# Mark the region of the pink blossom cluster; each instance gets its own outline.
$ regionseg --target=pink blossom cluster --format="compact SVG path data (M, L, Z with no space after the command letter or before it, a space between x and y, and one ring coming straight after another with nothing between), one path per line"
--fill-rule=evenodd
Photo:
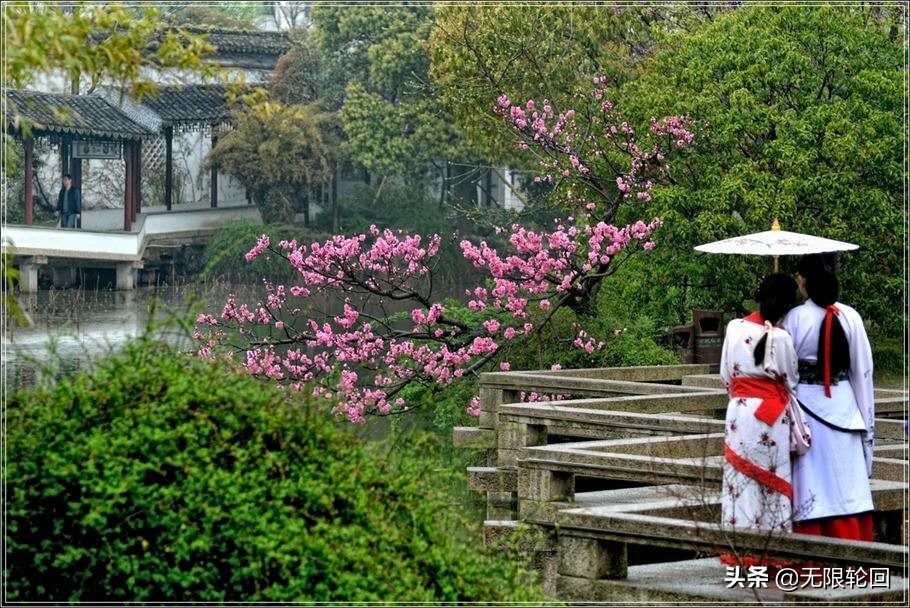
M253 261L269 247L270 243L270 239L268 235L263 234L258 240L257 245L245 255L245 259L249 262Z
M586 331L582 329L578 333L573 342L573 346L583 350L590 354L597 350L601 350L605 347L605 342L597 339L589 335Z
M201 357L236 352L248 372L297 389L309 388L313 395L331 401L335 413L357 423L369 415L409 409L401 391L413 382L441 387L472 374L498 359L501 372L512 369L505 355L510 343L547 325L557 311L591 297L613 263L625 256L653 248L652 234L661 224L659 219L616 227L610 220L622 200L647 200L661 173L666 152L692 145L691 120L677 117L652 122L650 135L659 140L645 150L635 143L635 133L606 98L605 79L596 78L591 102L595 110L557 112L549 101L514 105L505 94L497 99L496 111L520 137L522 147L543 157L550 182L558 174L578 185L564 195L572 214L556 219L552 229L533 229L516 223L507 231L507 248L462 240L461 252L483 276L476 286L466 291L466 304L478 320L469 323L433 298L433 265L443 240L437 234L429 238L371 227L367 233L350 236L336 235L322 242L281 241L275 246L265 234L245 256L249 262L268 251L285 259L297 274L291 285L274 285L266 280L264 299L252 306L229 296L219 315L199 314L194 334ZM567 341L590 353L604 347L604 341L581 329ZM311 302L335 300L339 306L330 313L315 315ZM530 393L521 400L558 400L568 396ZM404 315L389 315L385 307L390 303L407 303ZM480 402L475 398L468 406L468 414L479 415ZM625 159L622 170L615 171L617 153Z
M655 177L665 172L665 156L670 150L691 147L695 141L694 122L687 117L674 116L662 119L652 118L650 132L656 139L649 145L636 141L636 131L619 113L607 98L606 77L593 77L593 110L583 114L572 109L559 113L548 99L539 105L531 99L523 105L515 104L505 93L499 96L493 109L519 136L519 148L525 150L536 149L543 174L534 177L534 181L554 183L558 179L576 180L601 196L606 196L609 188L623 199L650 201ZM617 156L628 159L628 168L616 173L614 160ZM599 171L601 167L609 168L614 176L609 180L605 179L607 171Z

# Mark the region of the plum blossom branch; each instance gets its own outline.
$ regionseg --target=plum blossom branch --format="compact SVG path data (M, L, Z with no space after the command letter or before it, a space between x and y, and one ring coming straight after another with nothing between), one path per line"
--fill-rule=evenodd
M520 138L519 148L537 150L545 174L537 179L553 182L554 175L572 182L564 202L573 214L556 219L552 230L513 225L505 232L506 248L463 240L459 245L462 254L484 278L466 292L466 315L432 298L432 277L442 240L439 234L426 238L372 227L367 233L305 244L292 240L273 244L265 234L245 256L249 262L265 254L283 257L296 273L295 285L273 285L264 279L265 297L255 305L238 304L234 296L229 297L219 315L199 314L195 335L200 356L238 355L248 372L299 389L309 387L313 394L331 401L335 413L357 423L372 414L385 415L408 408L402 390L413 383L443 386L474 373L499 357L501 371L511 369L503 356L514 341L541 329L565 306L583 313L609 271L633 252L654 248L653 234L662 224L658 218L617 227L611 221L619 204L650 200L652 188L663 176L666 154L693 144L692 122L683 116L651 121L648 144L635 142L635 133L605 98L604 78L595 78L591 100L595 111L586 112L585 124L574 109L556 115L549 103L515 105L504 95L498 98L495 111ZM316 318L309 303L327 294L341 299L341 310ZM603 348L605 342L580 328L570 343L588 352ZM386 303L405 306L404 315L387 315ZM471 404L467 411L477 413L477 404Z

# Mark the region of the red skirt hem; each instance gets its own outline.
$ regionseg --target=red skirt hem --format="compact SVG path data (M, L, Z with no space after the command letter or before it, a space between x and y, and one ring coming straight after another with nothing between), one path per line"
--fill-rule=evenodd
M864 513L830 517L794 522L793 532L796 533L855 540L870 541L874 540L872 511Z

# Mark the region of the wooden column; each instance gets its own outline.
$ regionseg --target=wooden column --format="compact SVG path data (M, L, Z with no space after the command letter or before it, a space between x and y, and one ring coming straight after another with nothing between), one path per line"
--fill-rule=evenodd
M82 179L83 159L79 158L73 157L71 161L71 165L73 181L73 186L80 195L82 195ZM80 212L76 219L76 227L80 229L82 228L81 220L82 216ZM84 204L84 200L80 199L82 204Z
M70 173L70 160L71 144L67 139L63 139L60 146L61 164L61 184L62 182L62 178L65 174Z
M132 153L132 142L123 141L124 151L125 175L124 210L124 231L130 231L132 222L132 212L131 208L132 200Z
M25 225L31 225L33 221L33 183L34 179L33 172L33 145L34 143L32 138L26 138L24 142L25 152L24 165L25 163L24 206L24 221Z
M141 211L141 177L142 173L141 156L141 150L142 144L141 140L137 140L134 144L134 166L133 177L134 179L133 194L132 221L135 222L137 214Z
M211 208L217 208L218 204L218 171L216 165L212 162L211 171ZM212 130L211 147L213 151L217 144L217 134L213 125Z
M81 193L82 179L83 159L73 157L71 161L71 171L73 179L73 187L77 189Z
M164 128L165 142L165 202L166 208L169 212L172 208L173 192L173 127L168 126Z

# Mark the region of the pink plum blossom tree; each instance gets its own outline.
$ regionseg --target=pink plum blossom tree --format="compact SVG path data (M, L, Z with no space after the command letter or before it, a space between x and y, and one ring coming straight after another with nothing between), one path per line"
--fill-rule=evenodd
M505 353L512 342L547 325L558 311L566 306L582 314L591 312L591 301L602 283L630 254L653 248L652 233L662 225L658 218L622 226L611 223L621 205L650 199L653 185L666 179L666 155L694 144L694 123L686 117L655 119L641 141L606 96L605 79L597 77L581 110L557 111L550 102L517 104L500 95L493 110L516 136L520 148L536 155L543 172L533 179L559 185L563 212L551 229L536 230L517 224L501 230L509 245L502 251L484 242L460 241L461 253L480 271L485 280L466 292L466 306L478 322L469 322L433 297L433 270L443 239L370 228L369 233L350 236L337 235L322 243L273 242L264 234L246 256L249 261L267 252L285 258L300 278L294 285L275 285L264 279L265 298L254 306L239 303L231 295L218 316L200 313L195 334L201 356L239 355L248 372L301 389L305 387L334 404L334 413L360 423L370 414L384 415L409 408L401 391L414 383L443 386L479 370L498 357L501 371L510 369ZM327 293L343 299L341 314L316 317L303 301ZM603 347L604 342L580 329L572 344L589 352ZM387 313L390 305L406 305L410 314L403 320ZM477 414L477 403L471 403L467 412Z

